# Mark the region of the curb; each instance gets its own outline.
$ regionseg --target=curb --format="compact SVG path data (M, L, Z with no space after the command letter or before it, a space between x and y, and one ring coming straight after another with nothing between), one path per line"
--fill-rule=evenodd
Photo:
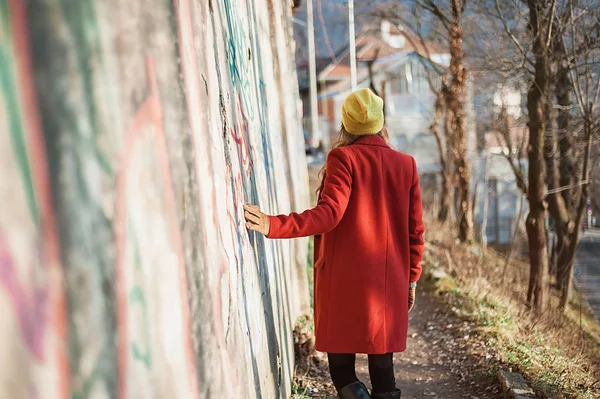
M526 381L523 376L519 373L512 372L508 372L500 369L498 374L499 380L501 384L506 397L516 399L533 399L537 398L532 388L529 387Z

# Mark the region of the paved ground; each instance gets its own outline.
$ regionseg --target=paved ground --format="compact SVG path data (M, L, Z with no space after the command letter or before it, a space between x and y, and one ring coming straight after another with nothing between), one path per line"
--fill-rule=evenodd
M600 229L587 230L583 235L580 242L576 257L575 268L575 280L577 285L586 293L586 297L596 314L597 319L600 320Z

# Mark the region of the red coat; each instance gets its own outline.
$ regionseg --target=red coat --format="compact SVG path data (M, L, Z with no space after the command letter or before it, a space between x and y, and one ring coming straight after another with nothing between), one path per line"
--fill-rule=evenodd
M271 216L269 238L289 238L316 235L315 280L315 323L316 349L323 352L380 354L405 351L408 322L408 296L409 282L417 281L422 273L420 264L424 247L421 197L418 176L414 158L391 149L380 136L363 136L352 145L332 150L328 156L324 188L316 207L299 214Z

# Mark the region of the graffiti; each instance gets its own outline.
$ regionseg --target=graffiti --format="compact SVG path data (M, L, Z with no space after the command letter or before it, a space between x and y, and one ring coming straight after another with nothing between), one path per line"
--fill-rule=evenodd
M274 177L270 168L272 154L264 148L270 145L270 134L265 101L261 97L266 94L266 86L261 79L255 79L258 83L257 87L251 87L249 83L263 72L257 69L257 62L262 69L260 53L255 40L256 28L250 24L250 39L256 53L252 58L250 48L246 44L241 23L236 10L228 0L223 3L228 33L227 50L230 84L224 83L231 88L231 97L234 98L233 127L227 128L228 121L227 114L222 112L223 124L233 139L234 145L231 149L226 141L224 145L225 161L228 172L225 179L229 182L234 217L230 219L230 228L238 234L237 241L238 255L241 260L244 253L242 249L246 242L253 247L257 274L261 295L265 332L268 344L267 351L268 362L271 368L271 374L275 379L281 372L279 368L280 345L274 319L275 310L285 312L290 310L280 306L278 297L271 297L272 283L279 294L286 295L285 286L279 282L280 272L276 271L274 276L270 275L264 239L254 234L247 235L244 224L243 213L238 205L248 201L261 206L263 197L259 194L260 186L257 180L257 166L254 162L254 148L251 137L259 137L265 162L265 167L268 207L273 210L276 195L271 184ZM287 327L279 325L281 336L288 335ZM241 57L246 48L248 49L248 63ZM239 266L244 275L246 267L243 261ZM270 258L273 262L279 260L273 253ZM245 292L247 288L242 277L242 288ZM253 346L252 336L249 336L249 346ZM251 16L255 14L249 8L247 15ZM245 308L246 317L249 318L249 309ZM278 265L275 270L282 268Z
M235 143L239 146L238 151L240 155L240 163L243 171L245 171L246 177L250 177L253 168L252 159L252 154L253 148L249 143L249 126L248 119L242 107L240 96L236 100L236 105L237 111L241 119L241 121L235 124L233 128L230 129L230 133Z
M275 192L272 184L275 178L273 167L273 147L270 136L270 133L267 129L266 123L261 123L261 137L262 151L264 158L264 167L266 174L266 181L267 185L269 210L273 213L276 200ZM266 86L263 80L261 78L259 82L260 114L260 121L266 121L266 111L267 107L266 98Z
M35 197L32 173L27 154L27 150L23 123L21 117L21 111L18 103L19 93L17 87L18 80L16 75L15 66L12 61L12 45L9 20L9 15L6 11L8 5L3 0L0 28L2 28L0 46L0 62L3 66L0 70L0 88L8 117L6 121L12 149L20 176L20 180L27 200L27 204L32 221L37 225L39 221L39 212ZM18 277L16 264L3 234L0 232L0 282L12 300L18 320L19 329L28 348L33 356L40 361L44 361L44 332L48 317L48 311L46 302L48 298L48 288L43 286L33 286L30 293ZM35 282L31 278L34 270L30 270L29 282Z
M182 249L177 224L174 218L174 212L175 208L166 149L162 129L163 116L159 96L153 60L148 57L147 64L147 72L151 90L149 95L137 111L126 134L126 142L122 160L117 178L117 206L115 220L115 232L117 252L117 306L119 346L119 362L118 395L123 398L127 396L129 353L126 349L129 345L129 333L130 329L128 305L132 302L145 303L141 288L134 286L127 299L128 289L127 285L126 254L127 239L124 226L128 209L127 201L128 185L128 172L131 165L131 158L137 142L142 139L143 132L147 131L147 127L151 126L155 134L156 153L160 167L163 186L165 190L164 201L167 208L168 226L168 234L176 255L179 278L179 291L182 321L183 341L185 351L187 375L189 387L188 393L197 393L195 364L190 332L190 319L187 299L184 295L187 291L187 287ZM151 365L149 352L143 350L135 343L131 343L134 359L140 360L148 369Z
M231 171L231 167L227 165L225 180L229 182L227 186L227 199L231 207L228 207L227 215L230 223L230 230L235 236L232 242L237 243L238 251L238 255L236 255L236 263L239 265L243 256L243 248L247 243L244 219L239 215L243 212L242 207L244 199L244 191L242 175L241 173L234 175Z
M136 285L130 290L129 299L129 304L133 307L137 302L143 311L145 324L146 338L147 339L146 346L144 350L140 349L140 348L136 342L132 342L131 346L134 358L142 362L146 368L150 369L151 365L151 350L148 341L149 341L148 322L148 311L145 296L143 291L141 287Z
M94 61L102 61L100 49L100 40L101 34L95 12L94 0L81 0L73 4L67 0L59 0L60 6L64 21L68 30L70 38L74 41L78 74L77 74L85 96L85 106L86 118L89 122L89 128L90 136L78 135L73 136L81 148L85 148L96 161L106 175L113 177L114 173L109 162L97 145L98 135L100 131L98 117L98 108L95 101L97 97L97 89L94 83ZM66 120L74 122L79 119L72 108L66 106L64 109ZM82 129L74 127L68 131L75 133Z
M206 309L203 313L212 312L204 324L214 328L214 341L219 349L203 351L199 358L211 363L211 368L218 356L222 380L230 382L221 388L222 397L234 397L231 391L232 387L238 386L236 374L232 370L227 352L227 341L232 314L231 309L233 300L232 296L231 279L229 275L230 254L223 239L223 232L228 225L219 226L217 199L213 175L212 155L206 144L211 142L209 104L201 104L198 76L199 70L195 56L194 45L197 41L194 37L189 0L180 0L176 2L177 12L177 22L179 38L179 50L186 94L186 102L190 126L192 131L191 139L194 144L198 172L197 188L200 193L200 209L208 211L202 214L203 220L212 221L212 226L205 225L204 228L208 230L203 236L203 243L194 244L206 248L203 252L204 260L212 266L205 273L207 286L202 288L210 299L207 303L195 303L196 309ZM201 73L207 96L209 95L208 73ZM217 246L207 245L208 242L221 246L223 250L219 251ZM205 372L201 371L200 380L206 378ZM226 220L230 220L231 215L228 209ZM200 118L202 112L206 113L202 122ZM204 14L207 22L208 15ZM212 258L216 253L217 259Z
M55 390L45 390L48 394L66 397L69 389L69 366L64 347L67 339L66 308L63 292L59 245L51 197L47 159L35 92L25 6L22 2L15 0L0 0L0 65L0 107L4 106L3 114L8 116L4 125L0 122L0 136L8 134L20 179L3 175L4 183L11 187L11 199L6 198L2 209L14 215L22 214L24 218L13 225L13 219L4 217L0 211L0 228L8 234L0 236L0 284L14 305L19 330L30 353L49 373L54 382ZM28 260L21 263L17 263L9 247L10 239L15 237L27 242L32 252L19 258ZM28 391L33 396L44 388L40 386L46 381L35 379L29 382ZM29 217L17 211L24 206L28 207ZM8 151L8 147L1 147L0 151ZM17 202L23 195L26 201ZM11 159L3 153L2 159ZM12 359L4 359L11 363Z
M254 119L254 105L251 96L248 62L251 58L251 52L246 42L243 26L237 13L239 6L238 2L234 4L231 0L225 0L223 3L227 22L226 24L228 36L227 43L227 51L231 83L233 87L239 87L243 104L250 120Z
M93 364L91 369L82 380L80 385L78 384L71 387L71 395L72 399L84 399L89 398L92 391L96 389L98 384L104 380L108 369L112 369L114 362L111 356L112 351L110 349L113 344L111 341L111 337L107 336L103 338L98 356L93 360ZM73 370L77 369L78 363L80 360L79 354L83 349L77 329L73 329L69 331L71 340L70 344L72 348L71 351L77 353L73 357Z
M148 310L148 306L143 288L136 282L129 292L129 303L130 307L139 306L142 311L145 336L145 349L141 350L137 342L132 342L131 345L132 352L134 359L141 361L148 370L151 366L151 358L150 335L149 330L150 330ZM135 273L140 274L142 266L139 250L139 246L137 240L134 235L131 226L128 230L133 242L134 248Z
M29 282L34 282L34 287L32 287L32 292L27 292L27 289L19 279L17 275L16 265L10 252L6 241L3 234L0 232L0 283L9 295L12 300L18 320L19 328L23 336L25 342L32 355L39 361L44 361L45 354L44 345L44 337L48 320L48 303L49 295L47 287L35 285L35 279L33 275L33 269L30 270Z
M270 37L268 17L289 20L288 8L270 1L261 6L254 0L213 2L165 1L149 12L136 1L106 5L97 0L34 2L0 0L0 193L12 193L0 211L0 302L10 313L1 315L17 347L0 372L0 391L10 396L86 399L93 397L285 397L291 378L290 320L295 316L287 290L297 290L295 282L281 281L292 255L287 246L266 241L245 228L242 204L250 201L268 209L289 208L288 197L275 191L290 184L282 170L291 155L273 148L279 133L279 117L294 114L283 110L285 93L271 85L271 55L281 50ZM8 387L5 383L21 373L24 379ZM279 77L292 83L296 77L287 71Z

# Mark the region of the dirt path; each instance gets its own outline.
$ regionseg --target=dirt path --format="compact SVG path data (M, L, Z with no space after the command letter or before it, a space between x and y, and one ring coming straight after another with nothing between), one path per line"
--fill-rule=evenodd
M504 397L496 378L490 371L487 364L484 346L470 335L471 326L450 313L437 300L433 294L421 288L417 293L416 307L410 315L408 346L407 351L395 355L395 370L397 386L402 389L402 398L430 398L451 399L458 398L499 399ZM318 360L304 376L299 371L297 380L305 391L305 397L332 398L336 395L328 376L326 360L323 355L318 355ZM359 355L357 361L357 375L370 388L366 355Z

